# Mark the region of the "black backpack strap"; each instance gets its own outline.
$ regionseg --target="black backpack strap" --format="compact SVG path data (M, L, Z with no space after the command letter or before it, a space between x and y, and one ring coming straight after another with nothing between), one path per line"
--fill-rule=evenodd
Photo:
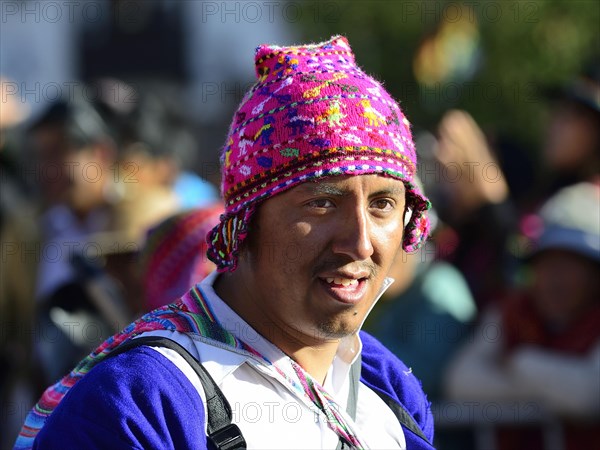
M375 389L372 390L386 403L386 405L390 408L397 418L402 426L403 426L418 436L431 445L421 429L417 424L413 418L403 406L386 394Z
M192 368L198 376L205 392L207 404L207 438L209 448L216 450L234 450L246 448L246 443L239 427L231 423L232 413L230 405L222 392L206 369L181 345L175 341L164 337L156 336L149 336L132 339L122 344L110 353L107 357L115 356L141 346L163 347L176 351Z

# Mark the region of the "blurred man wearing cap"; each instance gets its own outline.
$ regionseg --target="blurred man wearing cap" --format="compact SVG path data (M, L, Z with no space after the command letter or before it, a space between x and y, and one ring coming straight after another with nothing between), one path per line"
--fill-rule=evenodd
M410 370L372 337L359 331L364 319L390 281L385 277L400 247L411 252L427 238L429 202L414 183L416 156L409 123L397 104L379 83L359 69L345 37L336 37L322 44L290 47L258 46L255 59L258 82L245 96L233 120L222 156L222 192L226 207L219 224L208 234L208 255L218 269L175 303L152 312L103 344L58 384L48 389L27 420L17 448L27 448L26 434L43 427L35 444L47 448L101 448L117 445L139 448L355 448L432 448L433 424L428 401ZM217 427L211 405L218 395L199 382L186 355L163 345L141 346L105 360L108 354L143 334L142 338L165 337L180 344L209 374L229 402L234 424ZM77 383L61 401L64 392Z

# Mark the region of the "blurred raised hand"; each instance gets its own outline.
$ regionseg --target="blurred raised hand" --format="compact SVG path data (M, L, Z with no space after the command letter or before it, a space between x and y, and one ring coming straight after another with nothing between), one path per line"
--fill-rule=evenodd
M438 127L439 142L435 154L436 158L443 167L442 179L451 195L456 213L469 213L486 204L491 203L495 204L500 203L507 199L509 192L505 177L482 131L474 120L467 112L460 110L450 110L443 117Z

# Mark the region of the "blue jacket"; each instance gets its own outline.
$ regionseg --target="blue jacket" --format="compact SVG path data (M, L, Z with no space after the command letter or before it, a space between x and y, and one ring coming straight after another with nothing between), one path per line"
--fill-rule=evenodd
M204 431L205 413L202 401L188 379L175 365L158 353L146 347L140 347L100 363L71 389L52 414L35 440L34 448L47 450L94 449L190 449L199 450L208 448ZM404 406L429 442L433 442L433 419L428 402L417 379L411 374L406 366L372 336L361 331L363 345L361 382ZM403 426L408 449L433 449L432 445L412 431Z

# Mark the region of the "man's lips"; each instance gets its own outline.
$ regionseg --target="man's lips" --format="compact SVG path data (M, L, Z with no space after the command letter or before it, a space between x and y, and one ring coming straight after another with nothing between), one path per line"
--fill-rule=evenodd
M329 295L338 301L347 304L357 304L365 295L367 288L367 277L355 278L336 276L327 276L325 277L319 277L318 279L321 285Z

